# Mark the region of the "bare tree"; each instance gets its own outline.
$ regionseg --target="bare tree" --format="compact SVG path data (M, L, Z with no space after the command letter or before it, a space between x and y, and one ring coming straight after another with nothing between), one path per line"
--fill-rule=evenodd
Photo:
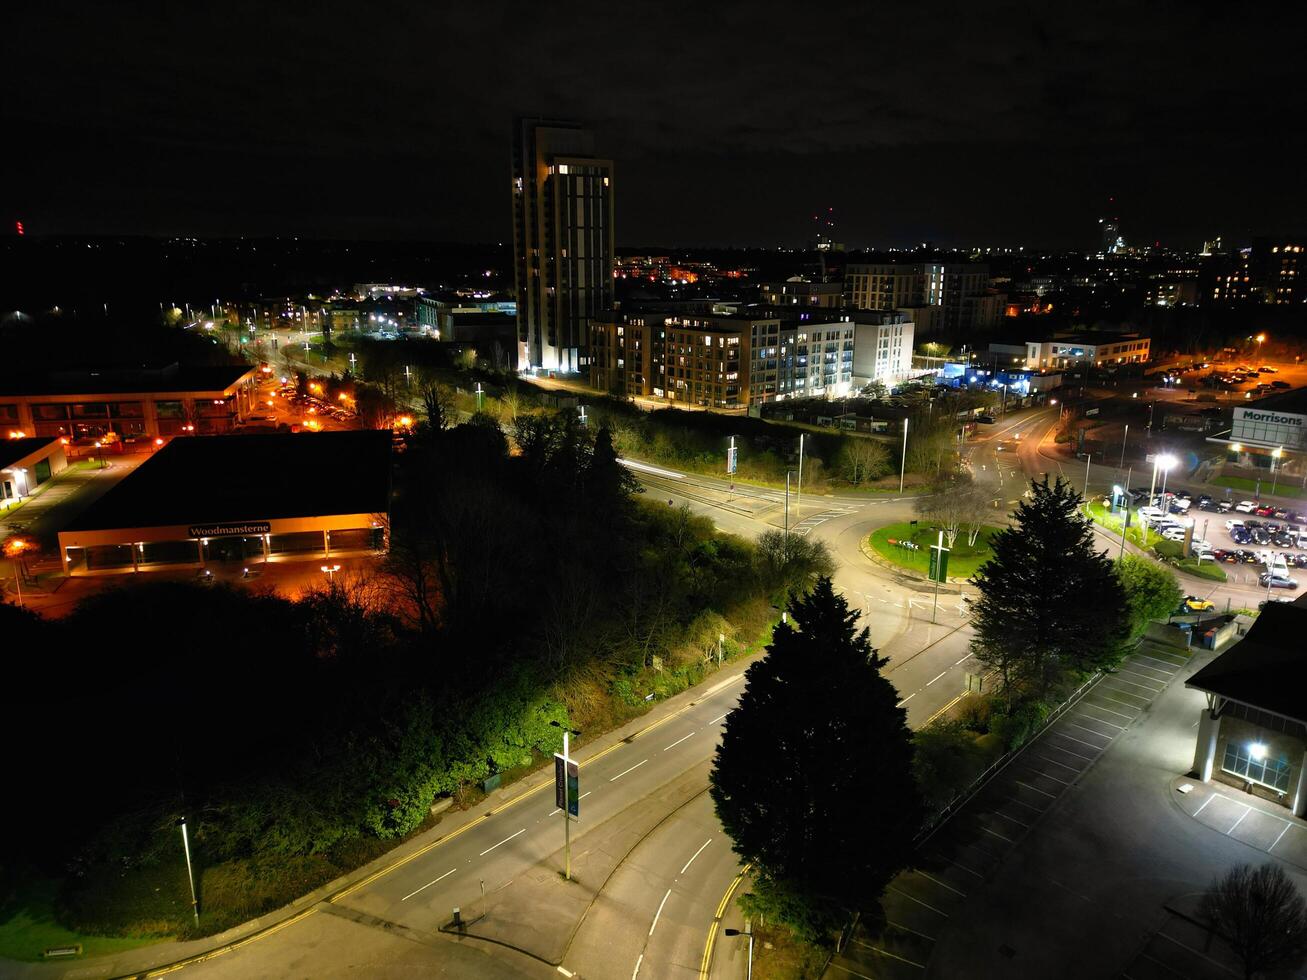
M873 480L885 475L889 468L889 453L886 447L880 442L865 438L848 437L845 441L839 460L841 475L851 484L856 486L867 480Z
M1214 926L1227 940L1242 963L1246 980L1266 971L1297 966L1307 954L1307 904L1291 879L1279 865L1268 862L1255 869L1249 864L1238 865L1212 884L1202 901L1201 912L1212 920Z

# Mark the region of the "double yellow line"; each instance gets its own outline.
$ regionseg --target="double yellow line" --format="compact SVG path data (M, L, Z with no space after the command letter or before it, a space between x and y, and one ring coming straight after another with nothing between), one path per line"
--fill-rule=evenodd
M713 954L718 928L723 920L725 912L733 895L743 880L751 869L751 864L746 863L724 893L717 907L714 919L712 920L706 941L700 969L700 980L708 980L710 973Z

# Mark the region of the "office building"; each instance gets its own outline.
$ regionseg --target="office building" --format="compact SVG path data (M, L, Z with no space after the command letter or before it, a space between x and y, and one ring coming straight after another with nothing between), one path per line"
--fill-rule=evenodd
M593 135L579 124L520 118L515 124L511 183L518 352L519 366L569 373L587 370L590 320L613 305L614 209L613 161L595 156Z
M161 367L70 371L24 374L0 379L0 426L24 435L65 438L71 441L100 439L112 430L120 439L231 432L256 409L256 369L245 365L184 367L176 363Z
M1038 371L1063 369L1080 364L1089 364L1100 367L1128 364L1144 364L1150 359L1150 339L1137 333L1120 334L1056 335L1051 339L1026 341L1025 368ZM990 345L994 353L1003 354L1007 345Z

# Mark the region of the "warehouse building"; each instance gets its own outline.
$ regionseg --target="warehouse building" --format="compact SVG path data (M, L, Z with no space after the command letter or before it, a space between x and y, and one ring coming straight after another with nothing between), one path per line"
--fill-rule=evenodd
M68 574L133 571L192 565L198 568L224 562L244 564L377 553L386 550L391 477L391 435L381 430L290 434L268 434L173 440L59 533L60 554Z
M58 438L16 437L0 440L0 513L27 497L38 487L61 472L67 465L62 442Z

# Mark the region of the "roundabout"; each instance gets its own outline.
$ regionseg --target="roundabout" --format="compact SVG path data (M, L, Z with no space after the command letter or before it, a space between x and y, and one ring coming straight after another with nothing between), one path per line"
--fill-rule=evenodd
M885 525L871 532L864 540L864 547L881 559L902 569L925 577L928 573L930 549L937 541L940 528L935 522L924 521L896 522ZM992 525L982 525L972 545L970 534L965 530L958 533L949 556L948 574L950 580L964 580L969 578L992 556L991 539L1002 529Z

